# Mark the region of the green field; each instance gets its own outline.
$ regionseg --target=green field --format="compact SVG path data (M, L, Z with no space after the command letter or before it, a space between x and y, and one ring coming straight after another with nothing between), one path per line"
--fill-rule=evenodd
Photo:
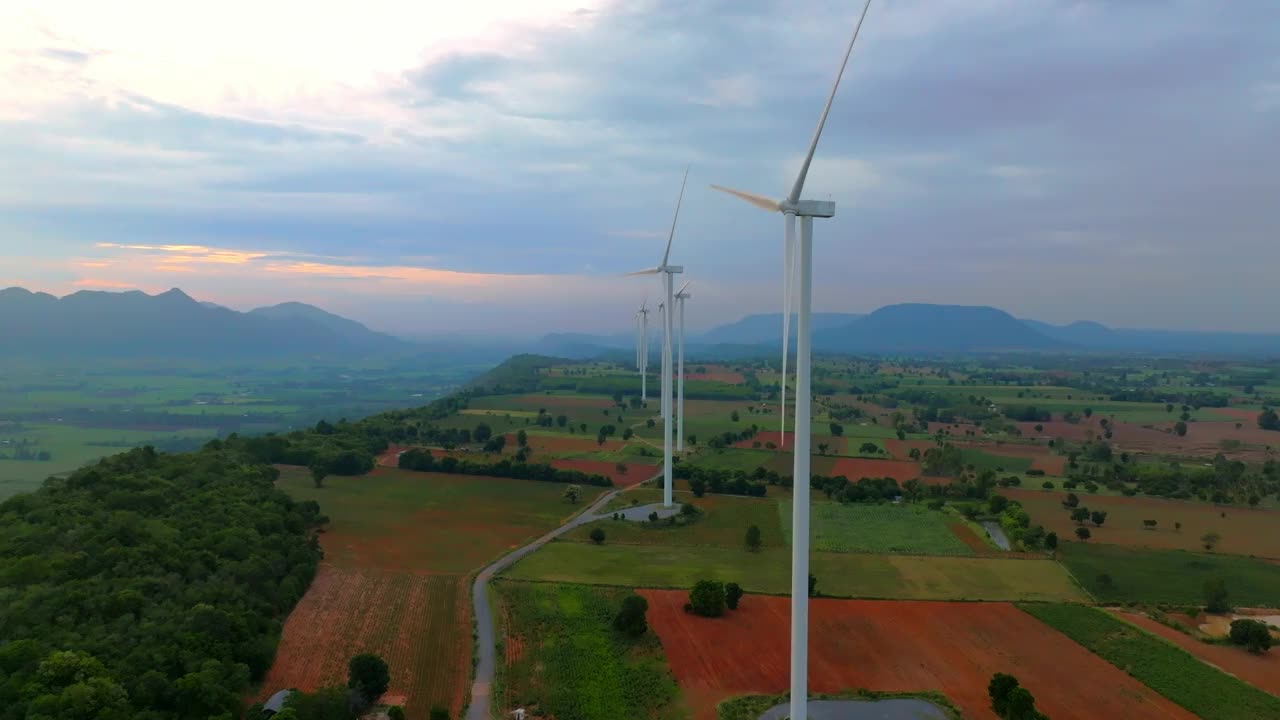
M1060 604L1029 604L1019 606L1025 611L1058 630L1167 698L1206 720L1254 720L1280 717L1280 699L1255 688L1230 675L1202 662L1183 650L1101 610L1078 605Z
M538 715L563 720L623 720L633 718L668 720L687 717L657 636L651 631L633 640L613 630L611 622L629 591L620 589L535 583L497 582L493 587L506 622L504 646L497 655L508 658L496 682L493 694L494 716L506 716L511 707L536 707Z
M1130 549L1120 546L1089 543L1071 543L1060 552L1061 560L1078 580L1102 603L1138 602L1195 605L1203 603L1203 584L1208 580L1221 577L1227 585L1231 602L1242 606L1273 607L1280 599L1280 565L1241 556L1200 554L1177 550ZM1102 574L1110 575L1111 584L1107 585L1100 580Z
M590 543L589 534L595 527L606 531L606 543L680 546L685 545L743 548L746 530L754 524L761 529L763 546L780 546L784 544L775 501L767 498L760 499L719 495L699 498L683 492L676 500L692 504L704 512L689 525L668 526L664 521L656 523L603 520L577 528L565 535L566 539ZM660 502L661 491L646 488L621 495L619 500L638 493L651 493L641 502Z
M780 457L785 455L774 451L761 449L747 449L729 448L721 450L704 449L682 461L694 466L713 468L732 471L752 472L758 467L774 467Z
M811 507L811 521L812 549L819 551L842 552L909 553L939 555L973 555L972 550L948 529L953 517L913 504L845 504L830 502L812 502ZM776 503L787 544L792 542L792 504L788 499Z
M819 593L835 597L958 600L1082 600L1086 598L1060 565L1051 561L966 557L935 557L813 552L811 570L817 576ZM703 578L740 583L746 591L783 595L790 590L790 550L781 547L767 548L759 552L717 547L591 544L556 541L518 562L504 575L516 579L637 587L684 588Z
M1000 472L1021 473L1030 468L1033 462L1031 458L996 455L972 448L961 448L963 462L967 465L973 465L978 472L989 470Z
M374 567L420 572L466 574L558 525L598 497L605 489L584 485L582 498L576 506L563 500L564 484L524 480L414 472L384 469L370 475L355 477L330 476L318 490L304 469L286 469L276 484L297 500L315 500L331 519L322 538L327 561L346 567Z

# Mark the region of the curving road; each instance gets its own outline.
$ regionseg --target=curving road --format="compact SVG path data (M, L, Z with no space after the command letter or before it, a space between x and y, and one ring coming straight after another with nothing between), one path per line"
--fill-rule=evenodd
M477 660L470 701L464 720L491 720L490 707L490 697L495 668L495 650L494 625L486 589L487 584L495 575L556 537L576 527L596 520L602 517L598 511L624 490L611 490L563 525L549 532L528 544L508 554L481 570L473 582L472 593L473 612L477 631Z

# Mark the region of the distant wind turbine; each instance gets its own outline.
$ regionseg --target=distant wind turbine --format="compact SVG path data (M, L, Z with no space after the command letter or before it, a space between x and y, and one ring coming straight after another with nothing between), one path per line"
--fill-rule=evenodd
M642 402L647 402L647 382L648 346L648 327L647 322L648 312L646 299L636 314L637 326L637 368L640 375L642 387Z
M808 607L811 413L811 333L812 221L814 217L828 218L834 216L835 204L831 201L801 200L804 183L841 79L871 2L866 1L843 58L797 177L787 197L779 201L751 193L713 185L715 189L731 194L760 208L784 214L784 373L781 385L785 388L785 350L788 345L790 304L792 296L792 275L799 272L794 284L798 292L793 487L793 541L791 607L791 683L789 717L793 720L807 720ZM795 245L795 219L801 218L799 244Z
M678 198L666 248L661 263L655 267L631 273L628 275L642 275L659 274L663 275L664 294L665 300L663 307L668 311L663 314L663 375L661 408L664 428L664 507L671 507L673 503L672 452L672 404L671 400L672 342L672 311L674 297L673 288L673 275L684 271L682 267L668 264L671 248L688 174L686 169Z
M678 381L678 395L676 417L676 449L679 453L684 451L684 393L685 381L684 358L685 316L684 310L685 300L692 296L686 291L690 282L686 281L684 285L674 295L677 304L679 328L677 345L678 351L677 373Z

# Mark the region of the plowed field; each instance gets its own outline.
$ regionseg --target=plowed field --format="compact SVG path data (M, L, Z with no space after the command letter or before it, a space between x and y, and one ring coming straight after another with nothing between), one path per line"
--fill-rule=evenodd
M618 471L617 463L604 461L569 459L554 459L550 464L555 468L579 471L590 474L599 474L608 477L615 486L625 488L634 486L654 476L661 469L653 465L637 464L623 464L625 472Z
M1154 621L1144 615L1129 612L1113 611L1119 616L1149 632L1170 641L1205 662L1236 676L1262 690L1280 697L1280 654L1272 652L1253 654L1239 647L1204 643L1183 633Z
M386 659L392 672L388 695L404 696L409 717L426 717L432 705L441 705L460 712L470 663L470 619L462 576L422 576L374 570L341 569L325 562L311 587L287 619L275 662L261 686L258 701L283 688L311 690L324 686L345 684L349 657L362 652L373 652Z
M842 457L835 459L831 471L831 475L838 476L842 475L854 482L864 477L892 477L900 483L916 478L920 478L922 474L919 463L890 460L883 460L859 458L848 458Z
M619 450L627 444L623 440L606 440L603 444L599 444L594 437L576 436L539 435L528 432L526 441L535 454L576 453ZM517 434L506 434L506 448L514 450L517 446Z
M993 718L986 686L993 672L1013 672L1034 695L1039 709L1055 720L1093 720L1097 718L1194 719L1191 715L1071 640L1009 604L814 599L810 605L810 687L812 692L832 692L860 688L889 691L940 690L971 720ZM788 685L789 599L748 594L738 610L718 619L700 618L682 611L688 593L644 589L650 607L647 619L661 640L673 672L697 720L714 720L716 703L733 695L783 692Z

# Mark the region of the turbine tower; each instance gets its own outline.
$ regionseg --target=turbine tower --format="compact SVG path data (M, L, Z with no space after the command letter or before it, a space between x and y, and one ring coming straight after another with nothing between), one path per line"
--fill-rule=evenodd
M642 388L642 402L647 403L647 369L649 352L648 351L648 332L647 317L649 312L647 308L647 298L637 312L638 333L637 338L637 367L640 375Z
M678 352L677 370L678 384L678 395L676 417L676 449L679 453L684 451L684 388L685 384L684 353L685 318L684 310L685 302L691 295L686 291L690 282L686 282L674 296L677 303L679 328L677 344Z
M768 211L783 213L784 219L784 304L789 306L793 288L791 275L796 274L794 289L798 291L796 361L794 469L793 474L793 542L791 608L791 688L789 714L790 720L807 720L808 605L811 413L811 333L812 221L814 217L829 218L835 214L835 202L801 200L804 183L843 74L871 2L866 0L821 114L796 180L785 199L778 201L755 194L713 185L715 189L726 192ZM795 242L796 217L800 219L799 244ZM784 349L787 343L787 320L784 319ZM784 318L789 316L790 308L784 306Z
M628 275L642 275L661 274L663 278L664 293L663 334L662 393L661 410L663 418L664 452L664 508L673 506L672 447L672 413L671 390L673 384L670 377L672 366L672 308L674 303L673 282L674 274L683 272L683 267L670 265L668 261L688 174L686 169L678 198L666 248L660 264L655 267L631 273Z

